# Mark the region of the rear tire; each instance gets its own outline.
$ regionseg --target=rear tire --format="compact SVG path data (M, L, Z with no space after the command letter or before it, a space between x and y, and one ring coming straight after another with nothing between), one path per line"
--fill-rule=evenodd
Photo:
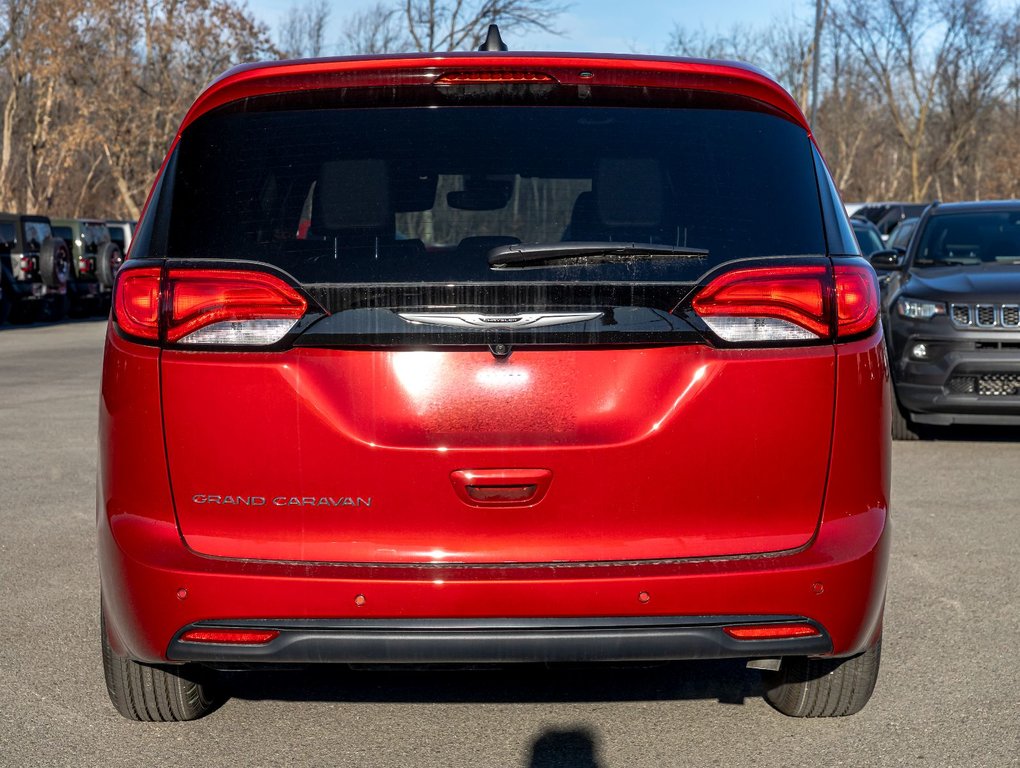
M101 285L107 288L112 288L117 273L123 261L123 256L116 244L110 242L103 245L99 250L96 257L96 273L97 279Z
M110 700L121 715L129 720L155 722L189 721L202 717L217 707L221 700L210 681L212 673L194 665L166 666L143 664L130 659L117 656L113 651L106 632L105 621L101 621L102 650L105 679Z
M778 711L792 717L838 717L856 714L868 703L874 690L880 666L881 642L881 637L863 653L847 659L814 659L803 657L784 658L780 670L762 675L766 688L765 699Z

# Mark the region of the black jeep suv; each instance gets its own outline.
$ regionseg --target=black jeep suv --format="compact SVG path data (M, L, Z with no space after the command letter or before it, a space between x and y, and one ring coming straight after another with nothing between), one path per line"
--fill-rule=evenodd
M70 256L67 244L53 235L48 217L0 213L0 323L10 316L12 320L29 321L37 317L45 305L49 319L59 319L66 311Z
M905 255L883 250L870 257L875 268L887 272L883 281L883 314L898 408L893 419L893 436L899 439L915 439L922 425L979 424L1020 425L1020 200L933 205L923 214Z

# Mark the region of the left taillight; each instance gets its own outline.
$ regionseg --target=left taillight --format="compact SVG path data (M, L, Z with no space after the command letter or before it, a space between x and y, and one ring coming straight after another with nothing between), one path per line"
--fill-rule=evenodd
M121 331L127 335L142 339L159 340L159 314L161 278L161 267L145 267L132 269L122 270L117 277L113 301L113 316Z
M742 268L723 273L701 289L691 302L691 307L719 339L733 343L788 343L850 338L869 331L877 322L879 311L879 290L874 270L864 262L849 262L832 267L821 265Z
M309 303L298 291L277 276L262 272L219 269L203 269L144 267L121 270L118 276L114 299L114 318L123 333L137 338L190 346L266 346L282 340L306 313Z

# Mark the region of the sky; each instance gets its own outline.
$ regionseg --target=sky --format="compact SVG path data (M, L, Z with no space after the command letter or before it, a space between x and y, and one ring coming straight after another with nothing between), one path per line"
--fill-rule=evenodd
M774 19L811 18L814 6L813 0L576 0L555 25L564 34L556 36L536 32L523 35L515 33L504 34L504 38L512 50L551 50L574 51L664 53L674 24L679 21L687 28L726 31L736 24L753 27L764 26ZM338 41L343 18L354 11L374 4L374 0L335 0L332 5L330 42ZM249 8L274 30L291 3L269 0L248 0ZM327 49L327 55L340 52Z

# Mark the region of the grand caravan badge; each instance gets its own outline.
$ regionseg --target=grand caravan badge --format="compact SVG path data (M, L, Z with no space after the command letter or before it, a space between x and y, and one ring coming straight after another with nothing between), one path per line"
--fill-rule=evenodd
M200 505L239 506L240 507L263 507L268 506L283 507L372 507L372 497L348 496L305 496L301 497L284 495L271 497L250 495L194 494L191 499L193 503Z

